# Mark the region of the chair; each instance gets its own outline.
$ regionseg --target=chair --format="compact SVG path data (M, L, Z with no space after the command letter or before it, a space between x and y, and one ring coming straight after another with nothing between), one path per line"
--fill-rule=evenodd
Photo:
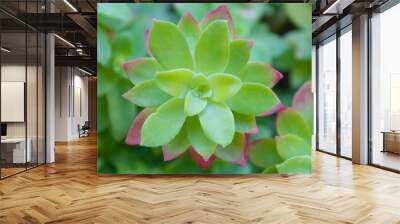
M90 126L89 121L85 121L85 122L81 127L78 123L78 126L79 138L84 137L85 137L89 136L89 132Z

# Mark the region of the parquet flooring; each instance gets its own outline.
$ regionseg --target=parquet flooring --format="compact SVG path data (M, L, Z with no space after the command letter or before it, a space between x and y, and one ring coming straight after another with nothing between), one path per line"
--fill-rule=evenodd
M40 167L4 180L0 181L0 223L158 223L224 223L369 223L373 224L400 223L400 175L368 166L352 165L350 161L336 158L332 156L317 152L313 155L314 171L311 176L292 176L288 177L252 175L218 176L162 176L96 175L96 142L94 136L67 144L56 144L56 163Z

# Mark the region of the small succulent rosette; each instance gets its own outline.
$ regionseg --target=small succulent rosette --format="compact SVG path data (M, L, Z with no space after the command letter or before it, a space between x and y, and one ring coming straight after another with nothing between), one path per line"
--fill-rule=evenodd
M209 13L198 23L190 13L185 13L177 25L166 21L154 20L150 29L145 32L147 50L149 57L134 59L123 64L124 70L135 86L123 95L128 100L140 107L144 108L137 116L133 122L125 142L131 145L139 145L149 147L162 147L165 162L174 159L187 151L192 154L193 161L197 162L202 168L207 169L212 161L217 157L225 161L245 166L249 156L249 138L251 134L258 133L256 122L256 116L267 116L283 109L283 105L271 88L284 76L269 65L259 62L249 61L253 41L236 37L232 17L226 6L222 5Z

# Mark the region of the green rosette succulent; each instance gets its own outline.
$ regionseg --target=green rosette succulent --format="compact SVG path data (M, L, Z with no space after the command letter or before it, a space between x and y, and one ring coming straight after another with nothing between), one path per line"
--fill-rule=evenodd
M123 64L124 71L135 86L123 95L127 100L140 107L144 108L137 116L133 122L125 142L131 145L140 145L148 147L162 147L165 162L174 159L187 151L191 153L193 160L203 168L207 168L213 160L217 157L225 161L245 166L249 156L249 138L251 134L257 133L256 116L267 116L281 110L283 106L271 88L284 76L266 63L249 61L253 41L236 37L232 17L226 6L222 5L210 12L198 23L190 13L185 13L177 25L166 21L154 20L150 29L145 32L147 53L149 57L134 59Z

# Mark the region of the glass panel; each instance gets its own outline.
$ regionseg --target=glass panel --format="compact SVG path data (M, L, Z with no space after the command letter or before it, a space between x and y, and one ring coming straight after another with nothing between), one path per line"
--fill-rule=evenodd
M38 52L37 45L38 47L38 37L36 32L28 32L27 35L28 40L27 43L27 60L28 58L27 65L27 97L26 101L27 105L27 135L28 151L30 147L30 159L27 164L28 168L33 167L37 165L38 156L37 151L38 150L37 135L38 130L37 107L38 90L37 86L38 66L37 68L38 60L37 54Z
M38 164L42 164L45 163L45 68L45 61L46 57L45 50L45 35L40 33L38 36L39 37L38 54L39 61L38 66L38 78L37 76L38 84Z
M400 89L400 64L398 58L398 52L400 52L400 46L398 42L400 38L400 33L392 27L398 27L398 21L400 21L400 5L397 5L392 8L380 14L374 15L372 19L372 66L371 89L371 110L372 163L393 169L400 170L400 105L399 101Z
M318 132L318 146L320 150L326 151L332 153L336 153L336 41L334 36L331 41L319 46L318 51L318 113L319 117L318 122L319 127Z
M351 30L341 35L340 40L340 104L340 109L341 131L341 145L340 149L341 151L341 155L347 157L352 158L352 34Z
M2 47L8 49L7 51L2 50L1 65L1 110L2 136L1 145L2 177L8 176L25 170L26 161L30 162L31 156L31 152L28 143L28 150L26 150L26 130L25 107L26 81L26 33L25 32L2 32L1 39Z

